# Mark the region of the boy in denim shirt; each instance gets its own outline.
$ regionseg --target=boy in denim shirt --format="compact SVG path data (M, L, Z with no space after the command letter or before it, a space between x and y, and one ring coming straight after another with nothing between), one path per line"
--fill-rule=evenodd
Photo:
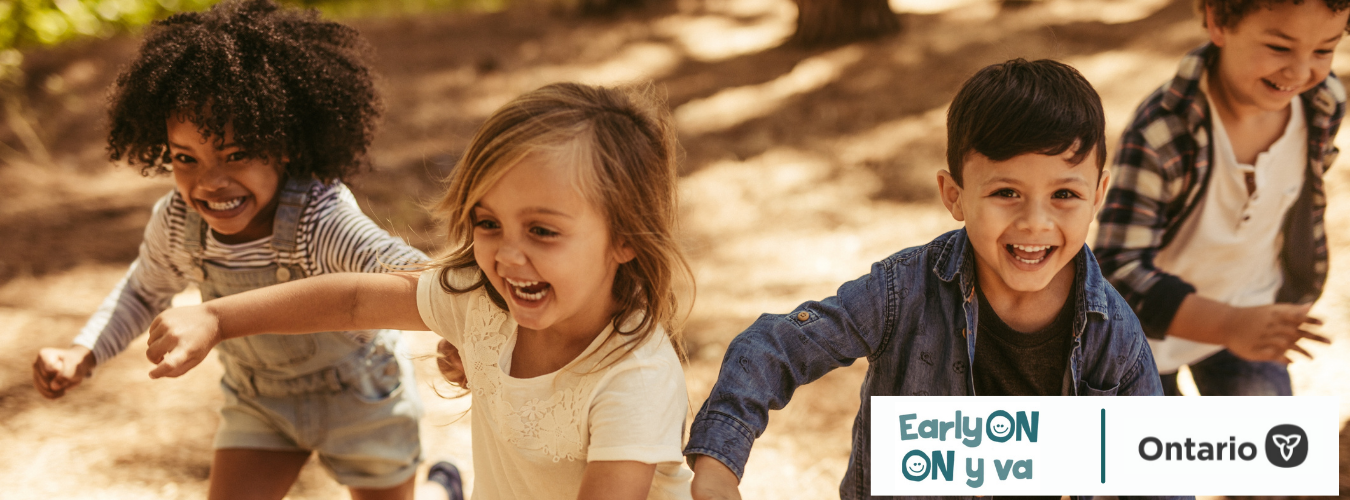
M1349 0L1198 0L1211 41L1184 57L1176 77L1144 100L1123 137L1115 165L1116 183L1108 193L1096 246L1103 271L1134 308L1150 340L1167 395L1178 394L1176 370L1188 364L1201 395L1291 395L1287 351L1309 354L1295 342L1304 338L1327 343L1326 339L1303 329L1321 322L1307 315L1326 280L1327 250L1323 221L1326 199L1321 177L1338 152L1332 143L1345 110L1345 90L1330 70L1335 47L1347 29Z
M1029 62L1020 59L986 67L965 83L948 111L948 169L937 174L941 198L955 219L967 227L940 236L927 245L906 249L873 265L870 273L840 287L836 296L804 303L786 315L763 315L728 346L717 383L693 422L686 454L695 467L694 498L738 498L737 485L754 440L766 429L769 410L784 408L795 389L863 356L870 361L853 430L852 454L839 491L842 499L870 498L870 396L929 395L1162 395L1162 390L1146 340L1128 305L1104 279L1084 242L1091 222L1103 199L1110 175L1104 172L1104 118L1099 97L1088 82L1070 66L1047 60Z

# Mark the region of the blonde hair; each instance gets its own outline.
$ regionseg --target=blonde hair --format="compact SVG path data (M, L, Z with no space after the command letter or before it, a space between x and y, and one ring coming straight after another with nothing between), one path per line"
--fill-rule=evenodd
M573 163L576 189L605 216L612 245L624 244L636 257L618 267L612 290L617 309L612 321L616 334L632 337L619 357L640 345L660 327L664 327L680 358L684 358L677 312L680 306L675 288L676 280L684 276L692 286L692 274L676 240L678 144L668 110L651 85L617 89L558 82L524 94L495 111L477 131L464 155L450 174L446 194L431 209L447 230L454 249L429 263L430 268L453 270L471 268L480 270L478 280L463 290L451 285L448 272L439 273L440 286L448 293L465 293L489 284L474 258L473 208L508 170L533 153L561 154ZM495 305L507 311L506 300L491 286L486 286L487 293ZM632 331L620 331L631 320L638 320Z

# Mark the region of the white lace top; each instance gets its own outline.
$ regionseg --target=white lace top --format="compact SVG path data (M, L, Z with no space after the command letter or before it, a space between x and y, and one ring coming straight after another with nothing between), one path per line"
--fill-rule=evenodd
M472 395L472 430L475 483L473 500L523 499L576 500L587 461L635 461L658 465L648 499L689 499L692 473L684 464L681 449L688 403L682 368L663 330L623 358L600 370L595 367L614 361L605 355L621 347L627 339L608 328L575 360L555 373L524 379L510 377L510 364L517 336L517 325L507 312L494 305L483 288L462 294L447 293L439 286L438 269L422 273L418 287L418 309L426 325L460 349ZM477 271L455 271L449 282L457 287L468 287Z

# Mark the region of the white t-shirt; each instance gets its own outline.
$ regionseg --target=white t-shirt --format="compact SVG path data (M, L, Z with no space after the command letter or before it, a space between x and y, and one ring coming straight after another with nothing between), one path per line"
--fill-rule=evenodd
M1207 103L1211 110L1213 159L1211 176L1205 196L1179 229L1174 240L1156 255L1155 264L1159 269L1177 276L1196 287L1198 295L1237 307L1246 307L1273 304L1283 281L1280 255L1283 244L1282 229L1286 214L1301 192L1307 164L1307 128L1300 98L1292 98L1290 116L1283 133L1266 151L1259 154L1254 165L1238 163L1226 129L1207 93ZM1173 337L1160 341L1149 339L1159 371L1165 374L1175 372L1181 366L1199 361L1221 350L1223 346ZM1254 174L1256 189L1248 195L1245 177L1248 172Z
M428 270L420 276L417 295L419 311L426 325L459 349L472 395L472 442L475 479L474 500L575 500L588 461L634 461L657 465L648 499L689 499L692 473L684 464L681 448L688 401L682 366L664 331L659 329L640 346L616 361L605 355L623 347L628 337L613 334L608 326L579 357L557 372L526 379L510 377L510 364L517 336L517 324L507 312L493 304L483 287L461 295L442 290L438 277L442 270ZM475 269L445 271L452 273L449 282L457 288L467 288L479 272Z

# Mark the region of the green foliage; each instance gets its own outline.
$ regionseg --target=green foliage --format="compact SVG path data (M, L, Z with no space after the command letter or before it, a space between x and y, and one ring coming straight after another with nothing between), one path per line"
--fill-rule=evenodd
M53 45L81 36L106 36L118 31L135 28L177 11L203 9L219 0L0 0L0 50L38 45Z

